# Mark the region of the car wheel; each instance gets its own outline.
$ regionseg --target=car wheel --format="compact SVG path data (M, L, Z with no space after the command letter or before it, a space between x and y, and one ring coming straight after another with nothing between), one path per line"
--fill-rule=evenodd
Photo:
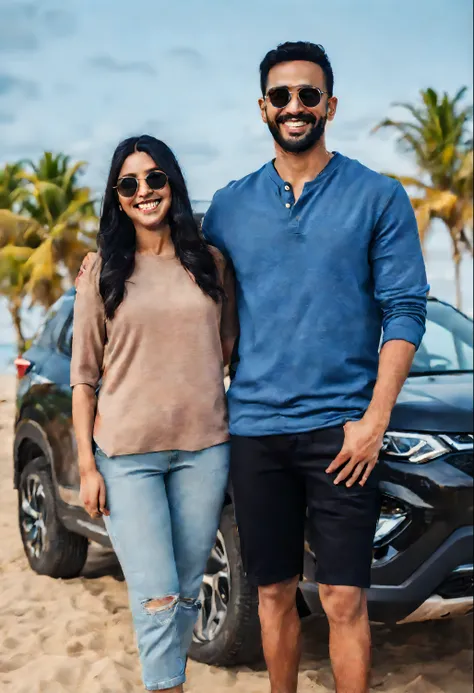
M258 616L258 597L257 590L248 584L243 571L240 554L240 543L232 506L230 505L224 508L216 541L207 565L201 589L200 598L202 605L194 631L193 641L190 650L190 657L202 663L226 667L244 663L248 664L262 657L260 626Z
M49 467L45 459L41 457L29 462L22 472L18 489L19 499L19 526L25 552L32 569L39 574L57 578L71 578L79 575L86 561L88 549L88 539L68 531L62 524L58 516L55 491Z

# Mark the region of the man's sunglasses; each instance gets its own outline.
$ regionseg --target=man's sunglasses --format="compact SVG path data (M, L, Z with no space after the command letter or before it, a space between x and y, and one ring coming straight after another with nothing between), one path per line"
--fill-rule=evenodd
M120 196L129 198L134 196L137 193L139 185L139 179L134 176L124 176L118 180L117 185L114 187ZM167 175L161 171L150 171L144 179L150 190L155 191L159 190L165 187L168 181Z
M291 101L293 92L297 92L298 98L300 102L304 107L313 108L319 104L323 95L329 93L316 87L305 86L292 88L284 86L271 88L266 94L265 99L268 99L273 107L280 109L285 108Z

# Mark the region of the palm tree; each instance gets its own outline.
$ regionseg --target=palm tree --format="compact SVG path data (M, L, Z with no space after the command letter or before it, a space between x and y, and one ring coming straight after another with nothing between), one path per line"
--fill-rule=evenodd
M40 245L42 238L36 223L32 224L31 218L12 213L11 209L21 209L22 205L19 199L23 191L23 162L18 162L4 165L0 172L0 295L5 296L17 339L17 347L19 355L24 349L25 341L22 329L20 311L26 294L25 283L24 266L36 247Z
M16 334L18 355L22 353L25 347L25 339L22 328L21 317L21 309L27 296L31 294L33 300L39 300L45 305L50 305L58 294L59 281L59 275L53 272L49 279L44 272L42 278L34 275L36 266L32 266L31 259L37 248L41 248L45 238L43 229L36 221L5 209L0 209L0 229L2 241L0 245L0 294L6 298L8 308Z
M22 175L23 169L23 165L21 161L11 164L5 164L0 170L0 209L12 209L18 206L18 201L19 193L24 184Z
M78 194L90 193L89 189L78 185L78 180L86 164L82 162L71 163L70 157L63 154L54 155L50 152L45 152L37 164L28 160L27 165L31 168L31 172L23 171L23 179L30 183L26 197L27 208L30 215L44 225L50 225L62 213L69 203L75 200ZM92 200L88 200L92 206Z
M23 333L20 312L26 295L23 271L24 264L30 256L32 249L25 247L17 247L10 244L0 250L0 294L6 298L8 308L16 334L17 352L19 356L25 349L25 338Z
M95 248L95 228L96 216L88 210L91 204L88 192L77 194L77 198L66 206L56 219L51 219L51 223L47 227L47 236L41 245L36 249L29 262L30 266L36 265L39 273L41 267L54 267L66 274L69 284L73 283L85 254ZM34 293L33 285L30 285L31 292Z
M23 178L27 183L22 198L23 203L30 216L48 229L48 242L46 246L50 263L58 263L66 269L70 282L74 280L85 252L93 249L97 217L94 210L94 201L89 188L78 186L78 177L82 172L85 162L70 163L70 158L63 154L54 155L46 151L38 163L29 162L32 172L23 172Z
M46 152L38 164L27 163L31 171L27 170L22 163L6 165L0 172L0 295L5 296L16 332L19 354L24 350L25 341L21 325L20 310L28 297L30 304L38 303L47 308L61 295L65 284L72 284L85 253L94 247L96 218L89 188L78 186L77 179L84 164L81 162L71 165L68 157L62 154L55 156Z
M455 271L456 297L457 306L461 308L462 298L460 275L460 264L463 251L473 254L472 228L473 224L473 167L471 123L473 112L472 106L463 107L461 103L467 88L463 87L451 99L446 92L441 98L432 88L420 91L422 103L417 105L407 103L393 104L406 109L413 116L411 121L398 121L386 118L373 131L388 127L398 133L397 142L402 151L413 155L419 174L413 177L390 175L415 192L411 198L417 219L422 244L434 219L443 221L450 234Z

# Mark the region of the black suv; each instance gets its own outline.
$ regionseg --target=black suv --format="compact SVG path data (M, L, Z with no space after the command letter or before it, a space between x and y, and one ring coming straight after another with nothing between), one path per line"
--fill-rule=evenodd
M430 299L426 335L414 361L413 368L396 405L380 458L382 467L383 507L375 539L373 555L373 585L368 595L372 621L394 623L403 621L432 619L468 613L473 604L473 322L447 303ZM86 560L90 540L111 546L102 520L91 520L79 502L79 478L71 416L71 391L69 386L74 290L67 292L49 311L39 338L17 363L19 379L14 447L14 483L19 495L19 527L28 559L34 571L61 579L79 575ZM202 609L190 655L201 662L227 666L250 661L261 653L256 592L247 584L241 566L238 535L234 521L231 489L229 489L214 550L210 556L201 591ZM317 586L314 580L317 558L306 541L305 574L298 595L298 606L302 617L321 610Z

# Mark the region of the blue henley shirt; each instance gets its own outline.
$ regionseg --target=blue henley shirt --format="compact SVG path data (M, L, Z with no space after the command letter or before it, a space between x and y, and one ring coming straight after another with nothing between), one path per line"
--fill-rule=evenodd
M408 196L399 182L368 169L360 163L336 152L326 167L313 181L306 183L296 204L291 185L280 178L272 161L239 181L234 181L216 193L202 225L206 238L233 262L236 276L236 297L240 325L239 364L228 394L230 429L233 435L252 436L302 432L332 426L362 417L371 399L377 374L380 344L390 340L404 340L418 347L424 334L428 289L415 217Z

